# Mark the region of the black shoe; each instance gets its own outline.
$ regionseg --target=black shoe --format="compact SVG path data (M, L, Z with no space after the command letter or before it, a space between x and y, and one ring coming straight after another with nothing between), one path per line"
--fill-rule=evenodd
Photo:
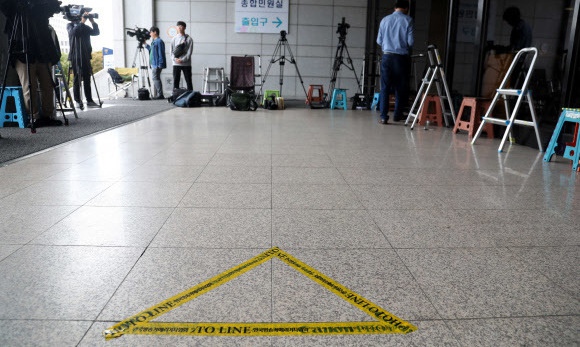
M91 100L92 101L87 101L86 103L87 107L95 108L96 107L100 107L100 105Z
M63 124L64 123L60 120L54 119L49 119L45 122L47 122L47 126L62 126Z
M382 118L377 121L381 124L388 124L388 118L382 119Z
M162 95L159 96L151 98L154 100L163 100L166 98Z

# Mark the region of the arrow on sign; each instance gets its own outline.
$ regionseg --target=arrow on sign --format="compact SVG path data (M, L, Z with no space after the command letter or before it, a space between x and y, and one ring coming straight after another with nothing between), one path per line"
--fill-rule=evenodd
M278 17L276 17L277 20L271 22L278 25L276 26L277 28L282 24L282 20Z

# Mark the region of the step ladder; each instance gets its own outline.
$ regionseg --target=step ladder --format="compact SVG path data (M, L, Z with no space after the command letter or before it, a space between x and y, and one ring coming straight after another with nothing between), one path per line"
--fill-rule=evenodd
M531 92L528 88L538 53L535 47L521 49L514 58L490 105L482 120L478 129L471 143L473 145L481 133L485 125L489 123L505 126L507 127L497 152L502 152L506 140L510 135L512 126L515 124L534 127L540 153L543 149L535 114ZM516 65L528 60L530 54L533 54L521 89L512 89L508 88L510 77ZM500 97L503 97L506 110L506 119L496 118L491 117L492 112ZM515 119L517 114L524 99L527 101L530 110L532 121L528 121ZM509 109L508 96L517 96L517 100L512 113Z
M435 84L441 103L442 113L446 128L450 126L449 118L454 123L456 117L445 75L439 53L435 45L429 45L427 48L427 54L429 62L429 67L422 81L416 97L412 105L404 125L408 125L412 118L413 120L410 128L413 129L421 114L428 93L434 84Z
M204 67L204 81L203 94L223 94L225 89L225 79L224 68L220 68Z

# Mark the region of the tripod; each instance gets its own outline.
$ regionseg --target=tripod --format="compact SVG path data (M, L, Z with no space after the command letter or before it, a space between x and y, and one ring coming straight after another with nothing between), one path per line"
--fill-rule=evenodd
M134 68L137 66L137 62L139 63L138 76L138 85L139 89L144 88L147 88L150 92L151 86L149 75L149 56L144 52L143 42L139 42L133 59L132 68ZM147 87L144 82L147 81Z
M281 36L276 46L271 59L268 67L263 77L258 95L256 100L259 100L264 85L267 77L269 73L270 69L275 62L279 62L280 70L279 78L280 90L280 95L282 95L283 78L285 62L287 61L294 65L301 84L306 96L307 94L303 81L290 47L287 41L286 36L286 31L282 30L280 33ZM286 58L286 50L289 53L290 59ZM274 57L279 56L278 59Z
M4 95L9 66L10 66L15 54L23 54L25 58L25 62L26 67L25 72L27 83L26 87L29 94L28 107L30 113L30 117L33 118L35 113L33 99L39 96L33 94L32 83L38 83L38 81L31 81L30 55L28 37L29 39L31 30L30 30L28 14L25 6L18 6L13 19L13 25L9 40L8 56L2 81L0 96L0 102L4 101ZM34 64L40 64L45 65L47 76L50 76L50 80L53 88L54 93L56 90L56 85L53 81L49 63L43 63L37 62ZM15 45L17 37L18 29L20 29L20 41L22 44L22 49L19 51L15 51ZM36 125L34 119L29 119L30 123L31 133L36 133ZM63 107L59 99L58 102L66 125L68 125L68 120L65 115ZM53 115L45 115L47 118Z
M87 96L86 91L84 77L84 73L85 69L83 65L83 53L82 38L75 37L77 38L73 38L74 44L71 43L71 47L75 46L76 54L70 53L72 57L71 66L68 71L68 81L70 81L70 75L74 69L75 81L78 77L78 82L79 93L82 88L85 92L85 97ZM90 87L90 79L92 79L95 90L97 94L98 102L97 107L101 108L103 103L100 98L97 85L89 58L89 64L88 68L90 69L89 85ZM79 102L81 110L85 109L81 99Z
M339 24L337 31L339 34L339 43L336 50L329 87L329 93L331 93L335 88L338 73L342 65L343 65L353 72L355 79L357 83L357 88L362 92L360 81L356 73L353 62L350 56L346 43L346 39L347 29L351 26L345 22L344 16L342 19L342 23ZM344 52L346 52L346 64L344 58Z

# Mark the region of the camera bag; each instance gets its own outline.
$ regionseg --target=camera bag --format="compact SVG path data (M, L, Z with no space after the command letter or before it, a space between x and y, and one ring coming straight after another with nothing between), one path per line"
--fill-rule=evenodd
M257 103L253 99L254 95L247 93L241 93L235 92L237 93L232 93L230 97L230 101L229 105L231 110L246 111L250 111L248 110L255 111L257 108Z
M138 99L141 100L150 100L150 93L148 89L146 88L139 88L138 91Z
M186 92L182 94L173 101L173 105L180 107L200 107L202 103L202 96L200 92L194 91L186 91Z

